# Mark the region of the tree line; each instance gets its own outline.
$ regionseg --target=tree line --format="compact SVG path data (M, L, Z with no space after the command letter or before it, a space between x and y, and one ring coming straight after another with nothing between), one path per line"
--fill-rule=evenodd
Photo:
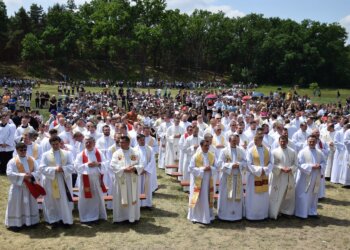
M0 62L44 62L50 60L61 66L72 60L103 60L107 62L119 62L125 65L138 65L144 79L146 66L161 69L176 77L176 72L186 70L194 72L209 71L219 74L231 75L232 81L277 84L308 84L315 81L321 86L350 86L350 46L346 44L347 34L344 28L337 23L328 24L310 20L304 20L299 23L289 19L281 19L277 17L267 18L259 14L252 14L238 18L228 18L223 12L215 13L197 9L190 15L182 13L178 10L167 10L165 0L93 0L78 7L73 0L68 0L65 5L55 4L45 12L40 5L32 4L28 11L22 7L12 16L7 15L6 5L0 0Z

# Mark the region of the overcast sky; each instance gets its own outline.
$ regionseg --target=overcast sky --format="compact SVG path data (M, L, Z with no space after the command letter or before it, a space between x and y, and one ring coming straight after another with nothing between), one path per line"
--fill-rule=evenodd
M166 0L168 9L180 9L180 11L190 14L196 9L205 9L213 12L222 11L229 17L234 17L243 16L252 13L257 13L262 14L266 17L272 17L289 18L299 22L305 19L309 19L322 22L331 23L335 22L339 23L346 28L348 33L350 33L350 0ZM45 11L50 6L51 6L55 3L65 4L67 0L3 0L7 7L8 15L13 15L22 5L27 11L32 3L36 3L44 7ZM77 5L78 5L90 0L75 0ZM348 39L348 44L350 43L350 39Z

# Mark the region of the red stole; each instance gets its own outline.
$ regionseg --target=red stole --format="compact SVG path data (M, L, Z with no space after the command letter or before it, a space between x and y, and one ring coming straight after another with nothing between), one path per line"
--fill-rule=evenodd
M186 132L184 135L184 137L186 140L189 135L187 132Z
M26 186L33 197L36 199L40 196L45 196L46 194L45 189L36 182L33 176L32 175L31 181L26 180L24 179L23 181ZM19 156L18 155L15 159L15 161L17 168L20 173L25 173L24 167L19 158ZM27 161L31 174L34 170L34 161L31 157L27 157Z
M129 131L133 130L133 125L128 122L127 125L128 132Z
M88 174L83 174L82 177L83 177L84 193L85 198L92 198L92 194L90 184L89 178ZM103 193L107 192L107 190L103 182L103 174L101 174L100 178L100 182L101 188ZM101 163L101 161L102 161L100 152L96 149L95 150L95 156L98 162ZM82 155L82 160L83 164L87 163L88 162L88 158L84 149Z

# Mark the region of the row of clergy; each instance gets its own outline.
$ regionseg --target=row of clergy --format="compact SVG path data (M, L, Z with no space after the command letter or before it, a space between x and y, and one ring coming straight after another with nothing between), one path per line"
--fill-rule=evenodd
M52 149L49 141L50 137L57 135L62 139L61 144L61 148L72 153L74 160L85 148L85 137L93 137L96 142L96 147L101 153L106 161L110 162L113 154L119 147L119 140L122 135L128 135L131 141L131 147L138 147L136 136L130 136L126 126L120 126L120 132L114 134L113 139L111 136L111 128L107 125L103 126L102 130L103 132L101 136L97 139L91 134L84 134L80 132L75 132L74 135L71 131L71 124L67 123L65 125L67 131L59 133L57 129L50 129L48 133L42 134L43 136L38 138L38 133L34 131L24 132L21 135L21 141L27 145L27 155L32 156L36 161L38 165L40 164L43 154ZM152 148L152 152L154 155L158 151L157 140L150 135L150 128L144 128L142 132L145 136L145 143ZM152 169L151 186L152 191L156 190L158 186L157 181L156 168ZM104 178L107 186L111 185L111 179L107 174ZM15 150L13 154L14 156L17 154ZM92 123L91 126L95 126Z
M140 220L140 206L152 207L152 191L150 183L150 176L155 165L154 155L151 148L145 145L145 135L137 135L138 147L130 148L130 139L126 136L121 136L119 142L120 147L113 154L110 164L106 160L102 152L95 147L95 140L92 136L85 138L85 148L74 161L71 152L62 149L62 139L57 136L52 136L49 140L52 149L44 153L39 165L32 157L27 155L27 145L19 142L16 146L17 154L9 162L7 166L7 175L11 183L5 219L5 226L17 229L24 225L29 226L37 224L39 220L38 203L36 199L39 195L43 195L42 208L45 222L54 225L61 223L70 226L73 222L72 211L73 207L72 186L72 174L75 170L78 174L79 199L78 204L80 222L90 222L107 219L104 193L108 192L114 197L111 206L113 210L113 222L120 222L125 221L134 222ZM104 175L109 175L113 173L112 183L107 189L104 183ZM142 192L147 199L140 201L139 197Z
M239 146L246 151L250 149L254 144L253 137L258 134L263 135L263 145L270 150L276 149L279 145L279 136L288 136L288 146L298 153L307 145L307 139L310 134L316 136L316 148L323 152L326 162L325 173L325 178L330 180L334 183L339 183L345 185L350 185L350 170L349 166L350 148L350 124L346 124L342 129L335 131L334 124L327 124L326 132L321 133L318 128L314 128L308 132L308 124L301 122L300 127L294 134L292 138L289 138L289 129L281 124L276 122L276 131L272 136L266 123L258 128L253 120L248 128L244 131L244 126L233 120L230 124L230 129L224 133L222 126L219 122L211 124L211 126L202 128L198 125L201 124L200 119L196 121L186 125L186 130L181 124L180 119L175 117L172 123L167 116L164 122L159 126L158 133L160 140L158 164L158 168L165 168L165 166L177 164L182 175L179 179L185 181L189 181L189 177L188 166L191 158L198 150L199 141L203 138L210 141L210 151L214 153L217 159L222 150L229 144L228 141L229 136L233 134L238 134L239 138ZM320 191L319 198L325 198L324 178ZM169 175L175 170L170 168L165 170ZM185 191L188 191L185 186Z
M220 177L219 195L217 211L218 219L232 221L240 220L244 217L249 220L263 220L269 218L276 219L281 213L289 216L294 215L301 218L316 217L317 213L318 195L326 164L323 152L315 147L317 140L315 136L309 136L307 140L307 146L297 154L294 150L288 147L288 139L285 135L279 138L279 147L270 151L262 144L264 136L258 135L254 137L254 145L245 153L243 149L238 147L239 137L234 134L229 137L230 146L223 149L216 160L214 153L210 151L210 141L200 140L200 149L192 157L188 168L190 175L190 189L188 219L195 223L209 224L214 218L214 212L213 207L214 203L215 183L217 173L220 168ZM246 184L244 188L243 173L246 167Z
M201 115L197 115L197 120L192 121L192 123L188 122L186 114L176 117L171 121L170 117L158 120L153 125L153 129L157 130L157 136L160 140L160 146L153 137L149 136L151 128L138 123L133 126L127 126L124 124L116 124L114 125L101 121L97 124L90 122L85 124L82 120L78 120L75 128L61 116L56 123L56 120L52 121L50 127L55 128L66 145L66 147L72 151L74 156L81 152L84 146L82 142L84 135L93 136L96 140L97 147L108 157L108 149L115 143L111 136L119 133L128 135L131 139L131 146L137 146L136 135L141 132L146 135L146 143L153 148L154 153L159 153L158 164L160 168L173 164L175 160L183 160L185 154L183 154L185 144L185 140L190 134L187 130L197 126L199 137L203 137L207 133L213 134L213 146L220 151L223 146L222 139L227 144L229 135L233 133L238 133L240 138L240 145L246 149L253 144L253 138L259 129L263 129L264 139L264 145L273 149L278 146L278 139L280 135L287 135L289 139L289 146L298 152L305 146L307 137L310 134L317 135L318 139L317 147L323 151L326 157L327 164L325 173L325 177L330 179L331 182L346 185L350 185L350 173L347 162L350 154L344 155L350 148L349 138L350 132L346 133L350 125L338 123L336 124L331 123L317 124L312 119L301 116L299 111L296 118L289 123L277 119L263 122L259 128L259 124L253 115L246 115L243 121L243 116L223 117L217 113L211 120L209 125L204 123ZM15 139L17 140L22 137L25 132L33 130L28 123L29 120L24 117L21 126L17 128L16 133L7 132L11 135L16 134ZM39 128L39 138L35 141L40 144L42 153L49 150L48 135ZM153 187L156 190L156 179L151 182ZM190 156L187 156L186 169L189 162ZM105 132L105 127L109 127L108 133ZM10 138L4 133L5 138ZM181 171L185 167L179 167ZM325 196L321 192L320 197ZM40 160L40 149L39 151L39 162ZM188 173L184 178L188 178ZM157 177L154 173L153 178Z

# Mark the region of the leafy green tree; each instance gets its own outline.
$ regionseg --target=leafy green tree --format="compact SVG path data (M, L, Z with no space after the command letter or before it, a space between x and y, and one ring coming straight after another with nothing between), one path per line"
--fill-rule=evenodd
M22 60L27 61L32 61L39 60L43 58L44 52L41 46L41 44L39 40L34 34L30 33L28 33L24 38L22 41L22 47L21 56Z

